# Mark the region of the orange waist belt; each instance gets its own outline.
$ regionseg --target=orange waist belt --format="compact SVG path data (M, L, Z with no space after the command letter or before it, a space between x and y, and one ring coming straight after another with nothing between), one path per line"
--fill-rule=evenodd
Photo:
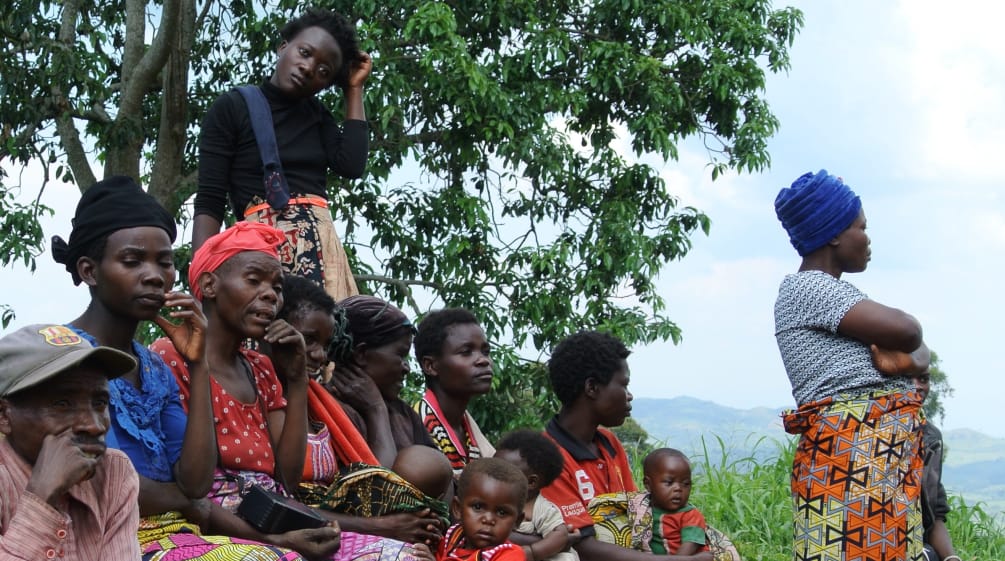
M291 198L287 205L310 205L327 208L328 204L327 200L321 197L312 195ZM246 208L244 215L246 217L264 210L270 209L272 207L267 203L262 203Z

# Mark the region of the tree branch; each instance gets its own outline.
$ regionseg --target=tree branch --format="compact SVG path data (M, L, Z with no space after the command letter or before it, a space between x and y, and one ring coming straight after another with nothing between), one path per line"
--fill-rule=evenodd
M70 111L69 103L58 84L54 84L51 88L54 119L61 144L66 152L67 160L74 178L81 191L95 182L95 177L87 158L86 151L80 139L79 131L75 127ZM73 53L73 47L76 37L76 24L80 10L80 0L64 0L58 39L60 44L59 48L64 49L69 53Z
M397 279L383 275L361 274L353 274L356 281L373 281L396 286L402 291L408 301L409 305L417 315L421 315L422 311L412 295L412 286L422 286L439 290L443 289L442 285L432 282L414 279Z
M153 41L148 49L145 43L146 9L147 0L126 0L126 30L122 69L121 96L114 126L118 130L121 140L118 145L106 148L105 174L123 174L138 178L140 174L140 161L145 137L142 128L143 100L150 88L155 87L157 78L169 56L172 42L176 38L181 0L163 0L160 23Z
M209 11L213 4L213 0L206 0L203 5L202 9L198 15L196 21L195 29L203 29L204 22L207 16Z
M14 136L11 145L16 148L28 143L33 135L36 133L41 126L42 122L38 121L27 125L21 132ZM0 137L0 159L11 156L12 152L7 148L9 139L12 137L8 130L4 130Z
M171 214L176 214L184 200L178 174L183 165L186 140L186 116L188 109L188 69L195 32L196 9L195 0L181 0L183 7L178 13L177 33L170 36L170 55L167 60L162 75L163 94L161 98L161 111L155 157L149 180L148 190Z
M56 117L55 122L62 146L66 153L67 160L76 184L82 193L97 181L87 157L86 151L80 139L79 134L69 114L63 114Z
M146 13L145 8L147 0L126 0L126 39L123 56L122 81L123 86L120 112L132 113L140 110L143 97L164 65L170 53L170 48L177 33L182 0L164 0L162 8L160 22L155 36L149 48L145 44Z

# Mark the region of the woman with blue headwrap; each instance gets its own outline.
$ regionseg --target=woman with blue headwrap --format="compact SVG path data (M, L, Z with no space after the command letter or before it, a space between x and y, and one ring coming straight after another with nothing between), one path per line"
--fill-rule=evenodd
M831 559L922 560L922 523L919 502L922 463L919 453L921 438L920 397L913 389L911 376L926 370L930 358L918 320L905 312L875 302L840 276L865 271L871 255L862 201L841 179L823 171L801 175L790 188L782 189L775 200L776 213L802 260L799 270L783 279L775 307L776 338L798 408L783 415L786 432L800 435L790 481L794 505L794 560Z

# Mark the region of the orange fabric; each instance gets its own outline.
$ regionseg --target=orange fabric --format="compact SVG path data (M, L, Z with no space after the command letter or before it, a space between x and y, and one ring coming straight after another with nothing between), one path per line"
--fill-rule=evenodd
M194 253L189 270L189 280L193 296L201 302L202 296L197 280L203 272L213 272L232 256L245 251L260 251L278 259L277 246L286 240L283 232L265 224L250 222L239 222L210 238Z
M592 526L593 522L587 508L589 501L597 495L637 490L632 475L627 456L620 442L614 434L606 428L598 427L597 433L605 438L613 448L613 454L597 439L597 447L599 454L598 458L578 460L548 433L544 435L555 441L563 457L563 469L558 478L545 488L541 489L540 494L558 506L566 523L577 529Z
M361 435L335 398L318 382L310 379L308 389L308 410L310 418L324 424L328 429L331 435L333 447L341 465L360 462L375 466L380 464ZM305 470L309 468L309 456L305 465ZM309 474L305 473L304 480L309 481Z
M522 547L508 540L501 544L481 549L471 549L466 547L463 529L460 524L455 524L449 528L438 545L435 555L436 561L526 561L526 555Z
M861 396L840 395L805 404L796 411L782 414L786 432L800 435L794 458L790 482L794 509L794 560L832 559L841 561L862 559L907 560L922 558L923 526L919 502L923 461L919 453L921 443L920 394L913 392L875 392Z
M329 202L323 198L316 196L303 196L292 198L288 201L288 205L297 205L301 204L306 205L310 205L327 208ZM269 209L272 207L267 203L260 203L262 204L253 205L246 208L244 215L245 218L260 211Z

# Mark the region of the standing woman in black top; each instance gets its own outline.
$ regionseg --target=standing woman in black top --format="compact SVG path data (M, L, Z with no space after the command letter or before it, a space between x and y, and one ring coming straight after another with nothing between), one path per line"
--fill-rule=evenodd
M286 272L305 276L324 287L336 301L358 292L328 207L327 176L329 170L346 178L360 178L365 168L368 146L368 128L363 103L363 88L371 70L371 56L360 50L354 27L343 15L311 7L303 15L287 23L280 32L282 39L273 76L260 86L271 111L279 157L289 189L290 203L277 210L265 201L263 165L246 101L236 89L220 96L209 109L202 126L199 149L199 179L193 233L193 252L219 230L225 215L228 196L232 211L241 219L269 224L284 231L289 245L280 248L280 259ZM317 100L316 94L334 84L342 88L345 99L345 119L340 126L330 111Z

